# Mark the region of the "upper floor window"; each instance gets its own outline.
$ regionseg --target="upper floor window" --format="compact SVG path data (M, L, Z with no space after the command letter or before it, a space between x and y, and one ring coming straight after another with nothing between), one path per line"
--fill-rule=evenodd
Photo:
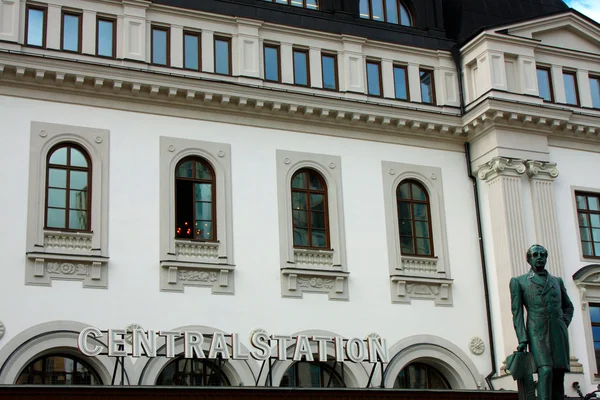
M175 194L176 207L175 212L175 237L179 238L212 241L216 241L215 184L215 173L210 164L203 159L196 157L182 159L176 167Z
M397 201L401 252L403 255L434 256L433 248L432 231L430 213L430 205L428 193L421 184L413 180L406 180L401 182L397 189Z
M322 176L314 170L310 169L301 169L293 175L291 184L292 198L293 242L295 247L325 248L329 248L329 222L327 200L327 188L326 183Z
M583 257L600 257L600 193L591 193L575 192L577 208L578 220Z
M43 7L28 5L26 13L26 26L25 30L26 44L33 46L45 47L46 43L46 31L47 9Z
M294 84L304 86L309 86L310 77L309 74L309 55L308 50L304 49L293 49Z
M403 66L394 65L393 69L394 77L395 98L401 100L409 100L409 91L408 80L407 67Z
M382 96L381 77L381 66L380 62L376 61L367 61L366 65L367 71L367 91L369 95L378 96Z
M269 81L280 82L280 77L279 46L272 44L264 44L264 60L265 80Z
M565 90L566 100L566 104L572 105L579 106L580 102L579 101L579 96L577 84L576 72L572 71L563 71L563 78Z
M201 61L201 47L200 33L196 32L189 32L185 31L183 36L184 38L184 69L198 70L200 69Z
M360 0L360 17L363 18L403 25L404 26L413 26L412 18L406 6L400 0Z
M337 69L337 56L333 54L323 53L322 52L321 57L322 74L323 86L324 89L337 90L338 86Z
M227 75L231 75L231 39L226 37L214 37L214 49L215 69L215 73L220 74Z
M435 89L433 71L429 70L425 70L421 69L420 72L421 99L423 103L435 104Z
M280 387L324 388L331 387L346 387L344 379L343 367L341 363L337 363L333 361L322 362L316 361L301 361L293 364L285 373L280 383Z
M115 58L116 54L116 22L114 19L103 17L97 17L97 22L96 55L106 57Z
M224 371L220 360L200 359L191 359L179 358L168 363L161 372L156 381L156 386L231 386L230 382Z
M81 52L81 14L69 12L63 12L62 17L62 26L61 49L66 51L77 52Z
M61 229L79 231L90 231L90 212L91 169L89 157L82 148L73 144L61 144L49 152L47 164L46 205L46 229Z
M274 2L280 4L286 4L298 7L301 7L315 10L319 9L319 5L318 0L263 0L269 2Z
M20 374L15 384L40 385L102 385L102 382L97 372L84 361L71 355L53 354L43 356L36 359L27 365Z
M590 78L590 87L592 99L592 107L595 108L600 108L600 77L596 77L592 76Z
M550 68L539 66L537 68L537 74L538 88L540 97L549 102L553 102L554 98L552 85Z
M169 66L169 29L165 27L152 26L151 31L151 60L152 64L162 65Z

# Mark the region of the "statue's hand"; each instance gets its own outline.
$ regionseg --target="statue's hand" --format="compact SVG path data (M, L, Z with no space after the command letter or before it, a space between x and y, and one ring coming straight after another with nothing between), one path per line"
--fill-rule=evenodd
M519 344L516 351L523 352L527 350L527 342L523 342Z

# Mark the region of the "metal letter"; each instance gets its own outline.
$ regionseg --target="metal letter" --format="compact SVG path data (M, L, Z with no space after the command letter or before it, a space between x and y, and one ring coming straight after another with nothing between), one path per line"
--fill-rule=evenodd
M385 339L381 338L375 338L369 337L367 340L367 348L369 356L369 363L377 363L379 359L383 363L388 363L389 361L388 351Z
M183 334L179 331L158 331L158 335L165 338L166 358L175 358L175 338L180 336Z
M283 361L287 360L286 347L286 340L292 340L291 336L290 336L271 335L271 339L276 341L278 342L277 346L278 352L278 360Z
M363 361L365 357L365 346L364 342L360 339L356 338L352 338L348 340L346 347L346 353L349 360L353 362L358 363Z
M124 337L127 331L123 329L108 329L108 356L113 357L124 356L128 355L124 349L125 343Z
M250 354L253 359L260 361L268 360L271 356L271 349L269 345L269 337L267 333L260 331L256 331L251 337L251 345L259 351L251 351Z
M313 335L312 340L317 342L318 344L318 349L319 361L324 362L328 361L327 360L327 342L331 342L333 339L332 337L318 336L314 336Z
M210 345L208 359L217 359L217 354L221 354L223 359L229 359L230 355L227 347L225 337L222 332L213 332L213 337Z
M205 358L202 346L204 339L203 335L199 332L195 331L184 331L184 358L193 358L195 354L196 358Z
M247 353L242 353L241 345L240 343L239 336L237 333L233 333L232 332L231 337L232 358L238 360L245 360L249 359L250 355Z
M334 338L334 345L336 361L341 362L345 361L344 360L344 347L343 338L338 336L337 336L335 337Z
M140 357L142 354L142 350L146 356L151 358L156 357L156 338L154 330L147 330L147 337L145 333L142 329L134 329L132 333L132 357Z
M83 329L80 333L78 337L78 347L82 354L87 356L92 357L99 355L102 351L102 347L96 345L92 350L87 345L87 337L92 336L95 338L99 338L103 336L102 332L98 328L92 327L88 327Z
M297 335L293 356L293 361L301 361L303 354L306 361L310 362L314 361L311 350L309 341L308 336L304 335Z

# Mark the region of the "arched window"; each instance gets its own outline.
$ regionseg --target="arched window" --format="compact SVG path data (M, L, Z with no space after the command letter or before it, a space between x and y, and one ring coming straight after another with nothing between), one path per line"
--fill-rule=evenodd
M207 161L198 157L188 157L180 161L176 166L175 187L175 200L176 204L175 211L175 238L209 241L216 241L217 237L216 230L215 174L213 169Z
M405 255L426 256L434 256L433 250L432 229L430 213L430 203L428 194L424 187L418 182L414 180L404 180L399 185L396 192L400 240L401 254Z
M301 169L294 174L291 181L294 247L322 248L321 249L329 248L329 225L327 195L327 186L323 177L317 171L310 169Z
M215 360L201 359L177 358L166 365L159 375L156 382L156 386L230 386L230 382L222 369L224 361L220 359Z
M46 203L45 228L50 229L57 229L77 231L90 231L91 187L91 164L88 154L78 145L68 143L55 146L48 154L46 173Z
M97 373L84 361L74 356L61 354L44 355L36 359L27 365L20 374L15 384L42 385L103 385Z
M427 364L415 362L406 366L398 375L394 383L394 388L401 389L434 389L449 390L451 387L446 378L435 368Z
M403 25L404 26L413 26L413 21L410 12L404 3L400 0L360 0L359 13L361 18Z
M338 363L332 360L325 362L315 362L302 361L294 363L285 373L280 383L280 387L326 388L342 388L346 387L344 376L344 370L343 363Z

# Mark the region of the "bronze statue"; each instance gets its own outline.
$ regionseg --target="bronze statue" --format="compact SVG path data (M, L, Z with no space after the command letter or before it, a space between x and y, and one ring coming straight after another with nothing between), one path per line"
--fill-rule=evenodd
M527 252L527 261L531 266L531 270L526 274L511 279L510 286L513 321L517 337L519 341L518 351L526 351L528 344L536 365L538 376L538 400L564 400L564 374L570 369L570 353L568 339L568 326L572 320L574 309L566 290L562 278L552 276L545 270L548 254L547 250L541 245L532 245ZM527 310L527 325L524 324L523 307Z

